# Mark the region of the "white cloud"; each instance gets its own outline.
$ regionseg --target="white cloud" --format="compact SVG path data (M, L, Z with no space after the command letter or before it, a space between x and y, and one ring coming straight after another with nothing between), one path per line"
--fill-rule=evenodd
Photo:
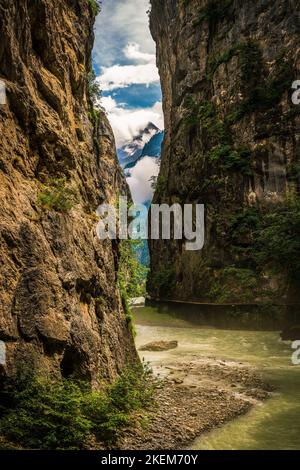
M160 102L155 103L153 107L137 109L129 109L118 105L114 99L110 96L108 97L102 97L101 104L106 110L115 135L117 148L119 148L145 128L150 121L160 129L164 129L164 124L162 107L162 103Z
M158 160L150 157L145 157L136 164L136 165L131 171L131 175L127 178L127 182L129 185L134 203L141 204L146 202L152 199L153 195L153 191L151 177L154 176L158 176L159 172L159 167Z
M125 88L131 85L143 85L148 86L151 84L159 83L159 76L156 64L156 58L154 54L142 52L139 44L135 43L128 43L121 53L128 59L140 62L146 62L143 64L137 64L123 65L115 64L109 67L101 67L101 75L97 79L103 91L111 91L116 89Z
M149 8L149 0L102 0L102 9L96 20L95 29L95 41L93 57L97 72L100 72L100 77L97 78L103 91L112 91L111 96L102 97L100 104L105 108L114 132L118 149L130 141L151 122L161 129L164 129L162 102L157 102L152 107L131 109L125 104L116 102L113 90L124 88L134 85L149 85L159 83L158 71L156 67L155 44L151 36L149 28L149 20L146 12ZM159 172L159 167L156 160L150 157L145 157L131 170L131 174L128 179L134 202L142 203L152 198L153 192L150 180L151 176L157 176ZM124 100L125 91L122 95Z
M156 59L155 54L151 54L143 52L141 52L141 48L139 44L135 43L128 43L124 50L124 54L127 58L132 60L143 61L147 63L151 63L154 64L156 63Z
M106 97L101 97L100 103L99 103L106 111L108 113L112 112L117 106L117 104L115 100L110 96L104 96Z
M148 64L138 65L128 65L124 66L116 65L107 68L103 66L101 76L97 80L99 81L101 89L104 91L111 91L117 89L124 88L136 84L140 84L148 86L151 84L159 82L159 77L157 68L155 64L149 63Z
M133 42L137 42L145 53L155 54L155 46L149 30L149 21L146 13L149 8L149 0L102 0L102 10L96 19L95 30L95 36L94 59L99 68L102 66L110 66L118 62L122 51L126 44Z

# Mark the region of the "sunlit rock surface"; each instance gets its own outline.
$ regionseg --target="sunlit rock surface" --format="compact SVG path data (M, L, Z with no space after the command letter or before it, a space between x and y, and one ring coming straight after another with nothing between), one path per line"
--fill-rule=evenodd
M95 387L102 378L113 378L120 369L135 353L132 337L128 329L116 283L118 264L118 245L110 241L100 242L96 235L96 207L103 202L114 202L116 193L128 190L117 162L114 139L104 112L94 113L88 91L88 79L91 68L91 52L93 44L93 13L88 0L41 0L36 2L1 0L0 29L1 33L0 56L0 78L6 83L7 105L0 105L0 193L1 197L0 216L0 340L5 343L5 360L0 366L2 375L15 373L18 368L27 367L66 376L73 375L88 379ZM39 204L41 194L55 186L55 182L62 178L66 179L66 194L76 195L73 206L66 212Z

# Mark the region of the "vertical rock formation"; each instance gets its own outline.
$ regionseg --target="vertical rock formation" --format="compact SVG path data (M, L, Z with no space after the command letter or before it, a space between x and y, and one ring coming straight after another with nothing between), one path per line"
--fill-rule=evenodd
M113 378L126 361L136 357L133 340L128 329L116 283L118 264L118 247L116 242L98 240L96 233L97 219L94 212L101 202L114 202L117 193L127 190L117 162L113 134L104 113L93 110L89 89L94 16L93 3L87 0L0 0L0 80L5 83L8 104L0 106L0 261L0 346L5 349L5 363L0 366L2 375L13 374L16 369L22 367L49 371L67 377L74 374L88 380L96 386L99 379Z
M291 98L293 81L300 78L299 17L300 9L299 2L294 0L153 0L150 21L152 34L157 44L157 56L162 85L166 130L162 159L161 173L158 180L154 202L204 203L206 207L206 238L204 250L200 252L186 252L181 242L150 242L152 270L149 286L153 297L194 298L213 301L249 301L279 298L284 299L288 290L286 279L258 268L252 252L259 224L283 202L287 195L294 196L299 192L300 161L299 116L300 107L293 104Z

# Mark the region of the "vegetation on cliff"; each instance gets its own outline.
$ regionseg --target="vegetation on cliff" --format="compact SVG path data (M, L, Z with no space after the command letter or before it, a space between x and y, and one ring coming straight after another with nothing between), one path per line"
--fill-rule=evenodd
M71 187L69 182L64 178L58 178L50 181L48 185L43 185L40 193L37 202L40 207L45 210L53 210L58 212L65 213L69 212L79 200L78 195L75 189Z
M138 240L129 239L120 241L120 256L118 276L118 282L121 289L126 295L127 298L132 298L144 296L146 295L146 280L148 269L137 260L136 252L142 242Z
M137 423L146 418L146 408L153 403L154 382L150 380L150 372L148 368L137 365L131 365L124 369L119 376L111 385L104 384L99 391L92 390L86 382L80 382L72 379L56 380L37 375L33 376L31 371L23 372L17 379L7 385L5 390L2 394L2 400L7 406L0 406L0 432L9 442L27 449L82 449L100 445L110 446L115 443L127 427L134 427Z
M150 28L157 45L157 55L162 83L166 128L161 169L153 202L202 203L206 209L206 229L204 249L198 253L186 253L181 243L162 241L150 243L151 269L149 285L150 294L184 300L188 299L218 302L293 302L299 289L298 262L300 255L297 237L299 187L299 147L297 137L300 107L294 105L291 99L292 82L298 78L299 66L297 17L299 6L292 9L279 0L278 8L251 1L242 2L209 0L205 2L184 0L179 2L151 0ZM262 26L271 23L276 36ZM171 275L167 272L172 258ZM185 44L184 48L175 47L179 44Z
M141 264L138 258L137 253L138 248L141 246L142 241L129 239L127 240L122 240L119 245L120 254L118 274L118 286L120 290L122 300L123 308L125 312L127 323L134 337L136 335L131 309L129 304L131 298L144 297L146 296L146 283L148 271L148 268Z
M101 2L98 0L88 0L89 5L92 10L94 16L96 16L99 12L100 14L101 8Z

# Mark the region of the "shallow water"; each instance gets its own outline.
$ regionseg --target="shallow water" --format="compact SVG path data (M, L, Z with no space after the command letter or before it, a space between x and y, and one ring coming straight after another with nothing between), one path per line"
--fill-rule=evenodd
M163 352L143 352L142 357L150 363L156 373L165 375L168 366L176 364L185 363L198 357L212 357L240 362L257 368L268 382L276 387L276 391L273 397L262 404L256 406L246 415L198 438L190 448L198 450L249 449L300 449L300 366L292 365L291 358L293 351L289 343L280 341L279 331L256 331L233 329L220 329L215 326L211 327L208 323L200 326L177 317L172 313L159 313L158 308L146 307L134 310L137 329L137 347L155 340L177 340L179 344L177 349Z

